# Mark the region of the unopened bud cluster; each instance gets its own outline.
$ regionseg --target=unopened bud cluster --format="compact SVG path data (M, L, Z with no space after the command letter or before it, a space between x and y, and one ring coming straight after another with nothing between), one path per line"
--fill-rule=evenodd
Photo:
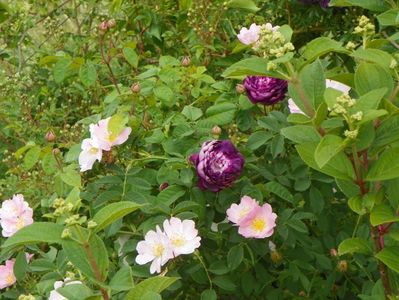
M29 294L28 295L22 294L18 297L18 300L34 300L36 299L33 295Z
M254 45L253 49L258 52L262 54L266 58L278 58L283 56L287 53L295 49L292 43L286 41L284 35L278 31L279 26L273 26L269 23L260 26L259 38L258 42Z
M73 207L72 203L66 203L65 199L61 198L58 198L54 200L53 204L53 208L55 208L53 215L57 217L70 212L72 211Z
M346 137L350 139L356 139L356 138L358 134L358 130L356 129L352 130L345 130L344 134L345 136Z
M375 25L371 23L370 19L363 15L359 18L359 25L355 27L354 32L356 34L362 35L366 35L366 36L375 34Z
M333 108L333 112L337 114L346 114L347 112L347 108L349 108L355 105L356 101L356 100L352 98L348 95L346 94L342 94L342 95L336 98L336 104L334 104Z

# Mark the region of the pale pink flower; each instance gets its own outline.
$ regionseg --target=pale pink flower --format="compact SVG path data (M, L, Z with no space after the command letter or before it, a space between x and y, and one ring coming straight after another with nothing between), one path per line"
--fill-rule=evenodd
M3 201L2 206L0 209L0 224L2 228L2 235L5 237L9 237L16 233L20 229L24 227L33 223L33 212L32 208L30 208L28 203L24 199L23 194L15 194L11 199Z
M144 238L145 240L138 243L136 248L138 255L136 258L136 262L141 265L145 264L152 261L150 268L150 273L152 274L156 272L159 273L161 272L161 267L167 263L169 259L173 259L173 252L169 238L161 230L158 225L155 231L151 230L147 232Z
M71 280L70 278L65 278L64 281L55 281L54 286L54 290L51 291L49 296L48 300L69 300L63 296L59 293L56 290L67 285L80 284L83 282Z
M91 137L96 139L98 142L99 148L106 151L110 150L112 146L124 144L123 143L127 140L129 135L131 132L131 128L129 127L124 128L121 133L117 136L112 136L109 131L108 128L110 117L109 118L101 120L96 124L91 124L89 128L90 128Z
M226 213L229 221L230 221L238 225L242 225L240 224L247 218L251 216L256 210L260 208L258 202L250 197L245 195L241 199L241 200L240 204L232 204L229 209L227 209Z
M274 32L278 30L281 27L279 26L274 26L270 23L265 23L267 24L264 24L259 27L264 28L265 28Z
M245 27L241 28L240 32L237 36L240 42L246 45L248 45L253 44L257 42L259 38L260 28L262 28L254 23L250 25L249 29L248 29Z
M14 274L13 269L15 262L15 260L7 260L5 263L5 265L0 265L0 289L3 289L13 285L16 281L16 278Z
M345 94L348 94L351 88L348 86L344 84L333 80L327 79L326 80L326 88L332 88L341 92ZM289 109L291 114L295 113L296 114L302 114L306 115L295 103L291 97L289 100L288 98L288 107Z
M276 214L272 212L272 207L267 203L262 206L262 207L255 209L255 213L251 213L251 217L244 220L239 227L238 232L242 235L247 238L263 238L271 236L273 234L276 223L275 223L277 216Z
M99 144L97 140L92 138L91 139L87 138L82 141L81 150L82 148L81 154L80 152L79 159L80 171L83 172L92 169L93 165L94 164L96 160L101 161L102 157L102 150L99 146Z
M163 227L166 235L169 239L172 250L175 257L181 254L189 254L194 252L200 245L200 241L201 239L198 235L198 231L195 227L194 221L190 220L182 220L173 216L170 220L164 220Z

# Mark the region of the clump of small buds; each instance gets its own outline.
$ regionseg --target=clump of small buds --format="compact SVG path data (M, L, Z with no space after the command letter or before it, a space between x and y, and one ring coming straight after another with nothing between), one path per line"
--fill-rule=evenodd
M279 26L273 26L269 23L260 26L259 39L255 44L253 48L255 51L260 53L263 57L271 59L274 58L278 58L283 56L287 53L295 49L291 42L287 42L283 34L278 30Z
M55 208L53 215L57 217L67 213L71 212L73 208L73 204L71 203L66 203L65 199L61 198L56 198L58 199L55 199L52 206Z
M358 26L355 27L354 32L356 34L368 36L375 34L375 25L371 23L370 19L363 15L359 18L359 22Z

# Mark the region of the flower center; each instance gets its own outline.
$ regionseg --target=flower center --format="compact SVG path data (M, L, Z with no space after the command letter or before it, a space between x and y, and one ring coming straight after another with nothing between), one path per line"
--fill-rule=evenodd
M98 151L98 149L94 147L93 147L88 151L92 154L96 154Z
M257 232L263 231L266 225L266 223L263 219L259 218L254 218L256 219L252 220L251 226L254 231L259 231Z
M162 254L164 250L164 246L162 244L158 244L154 247L153 252L156 257L158 257L162 256Z
M14 276L12 274L8 274L6 277L6 281L8 285L10 285L14 283Z
M179 236L171 240L172 244L177 247L180 247L184 245L185 243L185 239Z
M19 229L23 228L24 226L24 220L22 218L18 217L18 219L16 223L16 228Z

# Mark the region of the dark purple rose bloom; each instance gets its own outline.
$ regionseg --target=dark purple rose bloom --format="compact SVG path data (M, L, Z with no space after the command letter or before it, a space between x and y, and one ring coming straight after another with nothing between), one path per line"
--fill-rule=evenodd
M196 168L198 179L198 186L202 189L217 192L232 185L239 176L244 164L244 158L229 140L218 141L216 140L212 140L203 143L199 153L194 154L190 156L190 161Z
M309 5L310 4L319 4L320 6L324 8L328 8L329 4L329 0L299 0L300 3L301 1L301 3Z
M247 95L251 102L255 104L258 103L265 105L272 105L284 99L288 84L287 81L270 77L260 76L247 76L243 83L246 90Z

